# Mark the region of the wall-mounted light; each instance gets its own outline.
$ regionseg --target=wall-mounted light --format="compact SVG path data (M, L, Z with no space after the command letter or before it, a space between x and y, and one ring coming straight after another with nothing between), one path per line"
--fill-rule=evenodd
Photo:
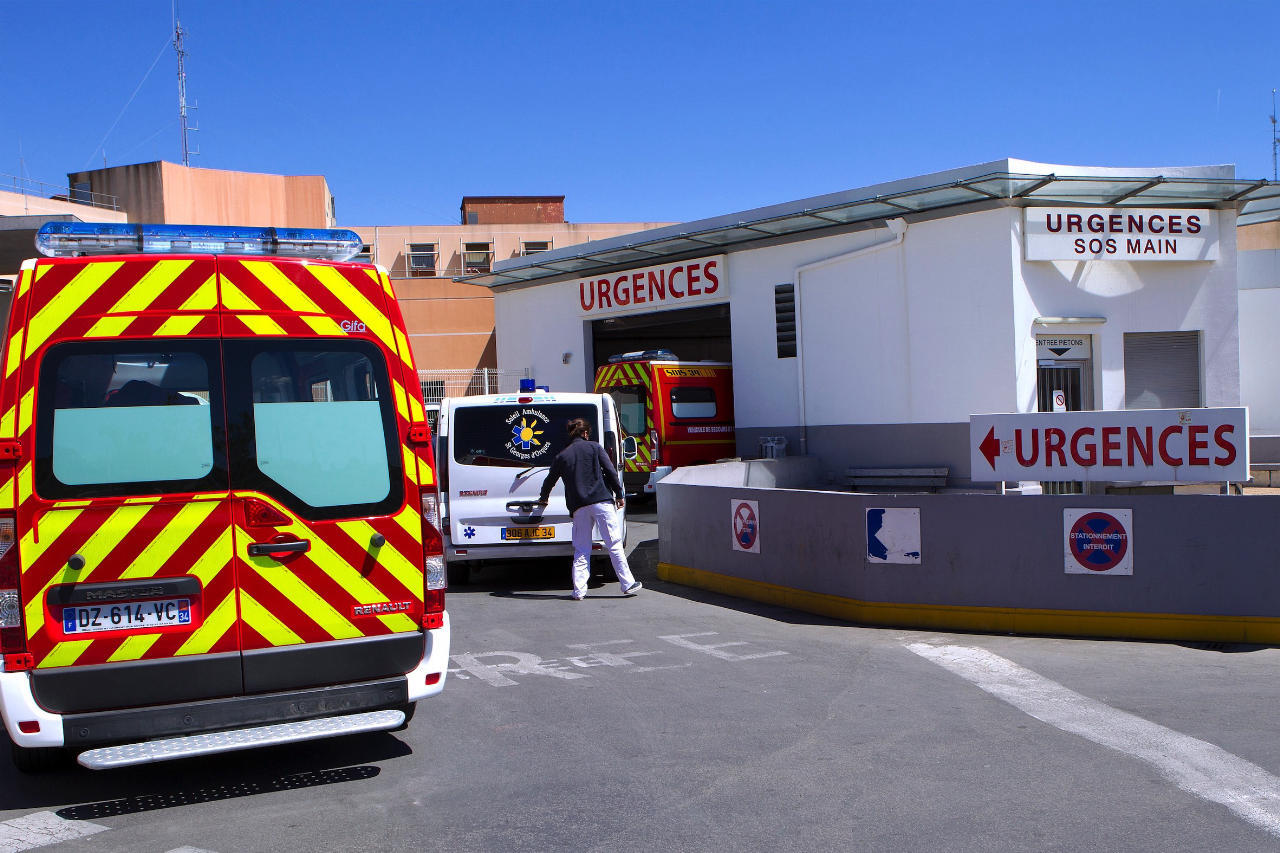
M562 364L567 365L571 362L573 352L564 352L562 355Z

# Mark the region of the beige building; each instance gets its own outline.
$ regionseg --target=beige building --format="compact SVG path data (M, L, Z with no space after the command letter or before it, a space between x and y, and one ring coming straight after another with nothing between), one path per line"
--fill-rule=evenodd
M0 318L7 313L12 287L17 278L21 262L35 255L34 238L40 226L49 221L87 221L124 222L128 219L113 197L98 196L75 202L68 199L64 188L12 176L0 176Z
M490 271L494 262L657 227L665 223L569 223L564 220L564 196L468 196L462 201L459 225L421 225L353 226L366 243L366 258L389 269L406 322L418 366L425 369L472 369L497 367L492 290L487 287L455 282L453 277Z
M666 225L661 222L571 224L564 219L564 196L470 196L463 199L458 224L351 226L367 243L361 260L369 260L388 268L404 314L417 364L423 369L465 371L496 367L493 302L490 288L454 282L455 277L489 270L493 262ZM68 189L57 188L60 199L47 192L0 193L0 248L7 220L16 227L23 216L21 233L14 231L22 259L31 256L34 231L44 220L61 218L98 221L290 227L336 227L334 199L323 176L289 176L187 167L161 161L68 173Z
M334 201L324 176L289 176L187 167L162 161L68 173L71 200L103 195L115 197L131 222L319 228L335 227Z

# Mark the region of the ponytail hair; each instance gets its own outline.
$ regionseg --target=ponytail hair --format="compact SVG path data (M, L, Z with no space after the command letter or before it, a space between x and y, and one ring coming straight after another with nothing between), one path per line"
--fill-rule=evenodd
M580 437L586 439L589 434L589 426L585 420L581 418L575 418L568 421L566 428L568 436L572 440Z

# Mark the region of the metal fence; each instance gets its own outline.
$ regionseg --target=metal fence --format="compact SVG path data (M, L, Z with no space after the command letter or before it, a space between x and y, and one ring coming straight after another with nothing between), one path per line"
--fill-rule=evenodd
M529 369L509 369L482 368L473 370L461 369L418 370L419 378L425 403L438 403L445 397L514 392L519 391L519 380L529 377Z
M120 210L118 199L115 195L92 192L83 187L69 189L65 186L55 185L29 178L0 173L0 190L11 192L18 194L56 200L63 200L111 210Z

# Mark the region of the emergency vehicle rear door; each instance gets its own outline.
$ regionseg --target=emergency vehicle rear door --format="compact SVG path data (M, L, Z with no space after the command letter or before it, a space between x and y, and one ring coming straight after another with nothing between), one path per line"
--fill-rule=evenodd
M228 402L235 559L239 571L245 690L253 693L373 679L408 672L422 656L424 576L417 460L405 445L412 405L422 421L420 398L404 388L407 342L395 326L389 286L377 272L353 265L283 260L222 258L219 262Z
M3 500L17 507L24 615L36 697L45 708L66 713L237 695L243 692L232 547L214 260L208 257L138 257L96 260L44 259L21 278L14 300L4 363L4 399L20 401L3 415L0 437L17 437L23 455Z

